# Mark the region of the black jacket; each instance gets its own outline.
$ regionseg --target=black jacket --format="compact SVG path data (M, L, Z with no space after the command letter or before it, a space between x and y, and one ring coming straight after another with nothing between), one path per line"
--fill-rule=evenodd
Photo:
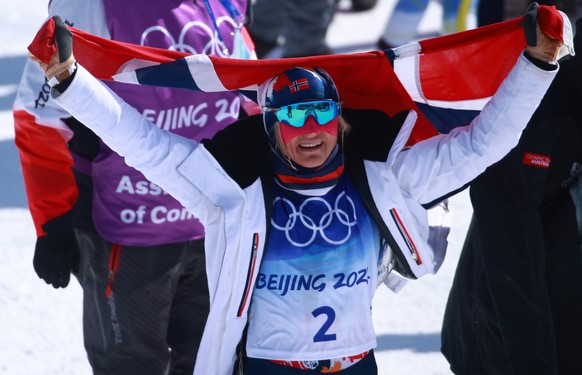
M527 127L517 147L502 160L489 168L471 184L470 193L474 214L460 258L446 308L442 332L442 351L455 374L470 375L525 375L582 374L582 259L574 206L568 189L577 179L582 167L582 83L574 72L575 63L581 71L582 65L566 57L556 78Z

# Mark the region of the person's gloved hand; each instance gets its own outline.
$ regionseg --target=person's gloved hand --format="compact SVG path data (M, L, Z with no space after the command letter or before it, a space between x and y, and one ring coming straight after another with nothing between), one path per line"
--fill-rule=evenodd
M524 16L522 24L523 25L527 45L526 50L532 57L543 62L555 62L558 56L558 52L560 47L564 41L563 37L564 23L562 16L554 6L540 6L534 2L529 7Z
M64 288L69 284L71 272L78 273L80 260L79 250L73 228L60 228L47 231L46 235L37 238L33 260L34 269L38 276L48 284L50 284L55 288Z
M31 54L31 60L38 62L46 77L50 80L54 77L60 82L70 76L72 67L75 63L72 47L73 45L73 35L59 16L54 16L46 22L36 35L28 49Z

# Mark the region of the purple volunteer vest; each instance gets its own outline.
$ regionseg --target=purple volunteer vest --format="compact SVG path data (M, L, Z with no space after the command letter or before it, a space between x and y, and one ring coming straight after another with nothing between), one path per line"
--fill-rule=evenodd
M127 166L119 156L101 142L100 151L92 166L92 175L94 183L93 210L93 221L98 232L109 241L126 245L145 246L186 241L204 237L204 227L174 199L156 185L151 183L139 172ZM223 50L232 51L233 33L236 24L229 11L220 1L163 1L125 0L121 3L113 0L104 0L106 19L112 39L142 45L194 53L201 53L224 56ZM238 118L240 99L236 93L199 93L182 90L129 85L117 83L107 83L115 92L159 127L198 141L211 136ZM244 1L233 1L243 15ZM211 7L214 20L208 15L207 6Z

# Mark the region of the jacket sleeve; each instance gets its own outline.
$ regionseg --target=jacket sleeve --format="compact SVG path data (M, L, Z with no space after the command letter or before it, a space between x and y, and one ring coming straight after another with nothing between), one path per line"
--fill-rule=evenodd
M485 107L469 126L457 128L445 135L436 136L416 144L409 149L401 152L396 158L393 168L401 188L422 204L431 202L462 186L471 181L489 166L502 158L517 144L523 130L542 99L558 70L543 70L521 55L513 68L496 93Z

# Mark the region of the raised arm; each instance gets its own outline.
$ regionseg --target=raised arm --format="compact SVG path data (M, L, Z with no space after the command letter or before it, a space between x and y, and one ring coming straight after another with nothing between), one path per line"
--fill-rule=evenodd
M537 14L536 6L527 14L534 20L523 24L528 43L533 44L528 46L496 93L477 118L468 126L455 129L448 134L431 138L417 144L397 157L394 169L402 188L422 203L429 203L467 184L488 167L506 155L517 143L523 130L545 94L558 70L556 60L562 41L556 38L558 33L550 27L546 34L542 32L551 23L548 17L561 17L557 11ZM561 35L562 26L559 26Z
M81 66L76 64L72 52L72 36L58 16L51 19L55 24L55 52L50 56L35 56L30 58L39 63L53 89L51 94L56 102L71 115L93 131L112 149L125 158L126 163L142 172L149 180L155 183L179 201L192 212L196 213L201 197L199 193L177 170L178 165L198 147L197 142L160 129L95 78Z

